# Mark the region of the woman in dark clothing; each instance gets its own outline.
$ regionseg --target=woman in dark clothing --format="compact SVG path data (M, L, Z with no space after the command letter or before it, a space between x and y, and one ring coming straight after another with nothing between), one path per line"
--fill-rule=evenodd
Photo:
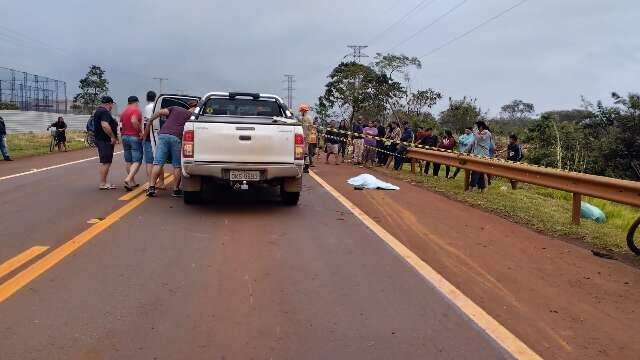
M56 122L52 123L47 129L48 130L52 127L56 129L56 142L58 149L58 151L62 151L63 147L65 152L67 151L66 144L66 133L67 125L64 121L63 117L59 116Z

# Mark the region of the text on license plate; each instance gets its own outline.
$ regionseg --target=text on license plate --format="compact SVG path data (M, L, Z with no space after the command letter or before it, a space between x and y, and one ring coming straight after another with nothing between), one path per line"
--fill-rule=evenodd
M230 173L230 180L233 181L259 181L260 179L260 171L247 171L235 170L231 170Z

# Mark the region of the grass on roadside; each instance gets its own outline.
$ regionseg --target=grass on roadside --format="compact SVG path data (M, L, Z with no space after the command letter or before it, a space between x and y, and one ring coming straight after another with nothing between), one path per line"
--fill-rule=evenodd
M515 191L511 190L510 182L506 179L500 178L494 178L488 192L483 194L479 192L464 192L463 185L464 171L455 179L444 179L444 166L438 177L411 174L407 168L400 172L378 168L377 169L392 177L413 182L417 185L425 187L432 191L441 193L446 196L474 206L487 209L515 222L523 224L551 235L581 239L596 247L617 252L630 253L626 244L626 233L631 225L640 215L640 210L632 207L594 198L583 198L584 201L598 207L605 213L608 221L604 224L598 224L590 220L582 219L581 225L571 225L571 204L572 194L561 191L528 184L520 184L520 188Z
M8 134L6 139L10 154L12 158L18 158L37 155L41 155L50 153L50 149L51 135L48 133L23 133L19 134ZM84 140L85 135L83 131L71 130L67 130L67 151L81 149L86 147Z

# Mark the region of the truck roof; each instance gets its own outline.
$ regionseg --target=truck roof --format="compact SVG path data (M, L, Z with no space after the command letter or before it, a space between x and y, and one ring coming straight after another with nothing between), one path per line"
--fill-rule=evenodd
M203 100L210 97L233 97L237 96L246 97L251 97L265 99L271 99L276 100L281 103L283 103L282 99L278 95L260 93L238 92L209 92L203 96Z

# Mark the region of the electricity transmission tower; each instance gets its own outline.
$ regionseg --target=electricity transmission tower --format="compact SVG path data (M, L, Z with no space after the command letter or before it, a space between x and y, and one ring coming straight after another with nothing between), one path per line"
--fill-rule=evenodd
M352 57L354 61L360 63L361 58L365 58L369 57L369 55L362 53L362 50L368 47L367 45L348 45L347 47L354 51L350 54L348 54L343 58Z
M285 90L287 91L287 101L288 107L289 109L293 109L293 93L294 89L293 85L295 82L295 75L289 74L285 74L285 80L287 84L287 86Z
M158 80L159 82L159 93L157 94L162 94L163 92L163 81L168 81L168 78L156 77L154 77L153 80Z

